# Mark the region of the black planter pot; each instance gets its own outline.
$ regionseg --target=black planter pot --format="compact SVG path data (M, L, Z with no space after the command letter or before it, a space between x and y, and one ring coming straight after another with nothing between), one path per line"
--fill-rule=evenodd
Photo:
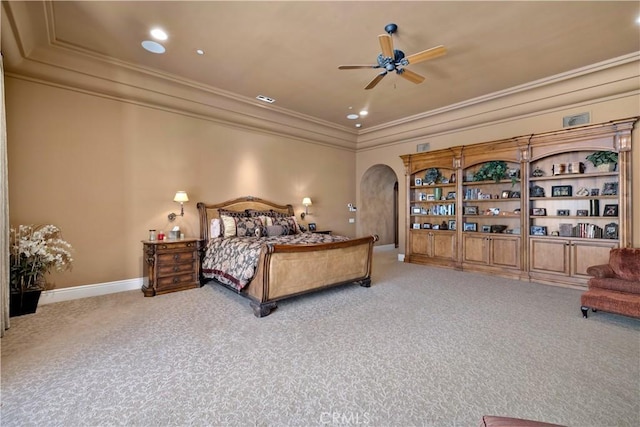
M35 313L36 311L39 300L41 294L41 290L36 290L32 291L26 291L22 293L10 293L10 317L20 316L22 315Z

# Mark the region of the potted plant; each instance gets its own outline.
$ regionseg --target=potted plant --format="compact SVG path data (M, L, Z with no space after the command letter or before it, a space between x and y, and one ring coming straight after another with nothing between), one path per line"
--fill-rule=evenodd
M490 161L483 164L475 173L473 177L473 181L480 181L493 180L497 182L507 177L507 173L508 169L507 163L503 161ZM517 177L513 176L511 178L513 184L517 181Z
M53 270L62 271L70 269L73 261L71 254L72 248L70 244L61 238L60 229L53 225L34 226L30 225L21 225L16 229L10 228L10 316L16 316L35 312L41 292L47 288L45 275Z
M611 151L597 151L587 156L586 160L590 161L598 170L603 171L613 171L618 161L618 153Z

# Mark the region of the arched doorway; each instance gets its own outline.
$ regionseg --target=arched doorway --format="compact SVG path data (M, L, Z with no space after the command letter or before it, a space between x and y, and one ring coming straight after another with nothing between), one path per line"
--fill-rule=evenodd
M385 245L394 244L397 248L399 239L398 232L398 180L396 174L392 168L386 165L379 164L371 167L363 174L360 185L360 199L359 216L362 235L377 234L379 238L378 245Z

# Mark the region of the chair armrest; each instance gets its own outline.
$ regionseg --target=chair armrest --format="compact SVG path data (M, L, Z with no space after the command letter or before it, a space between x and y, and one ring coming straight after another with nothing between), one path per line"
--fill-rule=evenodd
M607 264L602 264L604 265L599 265L591 266L587 268L587 274L597 278L613 278L617 277L611 267Z

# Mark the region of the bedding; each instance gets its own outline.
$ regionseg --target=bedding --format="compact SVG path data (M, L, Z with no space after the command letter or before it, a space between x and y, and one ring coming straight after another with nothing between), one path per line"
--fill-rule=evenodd
M251 281L255 274L262 248L268 245L296 245L326 243L349 240L344 236L340 236L311 233L301 233L290 235L277 235L269 237L240 237L211 239L207 245L202 266L202 273L206 278L213 279L230 286L240 292Z

